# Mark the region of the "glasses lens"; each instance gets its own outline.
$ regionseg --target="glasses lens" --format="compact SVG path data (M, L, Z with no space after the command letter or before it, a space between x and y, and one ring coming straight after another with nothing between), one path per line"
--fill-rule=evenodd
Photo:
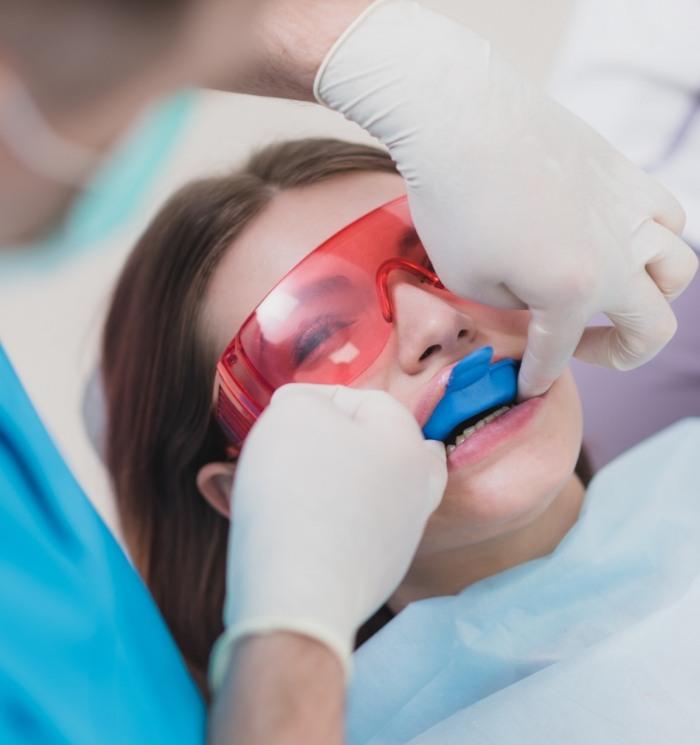
M423 265L428 260L412 225L407 200L403 198L373 212L347 227L309 255L278 283L243 326L237 337L236 354L222 357L223 365L233 385L243 390L255 408L265 408L274 389L293 382L348 385L359 376L379 357L391 334L392 325L383 318L377 279L378 270L388 260L400 258Z

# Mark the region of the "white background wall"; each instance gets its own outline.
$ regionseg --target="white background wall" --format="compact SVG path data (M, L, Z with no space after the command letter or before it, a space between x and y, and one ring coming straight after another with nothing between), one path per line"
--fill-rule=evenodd
M0 292L0 336L44 419L80 481L109 524L119 533L106 476L86 437L80 411L85 380L95 364L99 331L110 288L132 244L163 199L181 184L194 177L227 168L241 159L251 148L274 139L313 135L323 135L362 139L368 136L333 113L312 105L208 93L202 95L185 134L156 181L140 213L117 234L109 236L92 254L50 276L24 281ZM424 0L425 4L451 16L490 39L499 50L535 79L543 80L568 17L572 0Z

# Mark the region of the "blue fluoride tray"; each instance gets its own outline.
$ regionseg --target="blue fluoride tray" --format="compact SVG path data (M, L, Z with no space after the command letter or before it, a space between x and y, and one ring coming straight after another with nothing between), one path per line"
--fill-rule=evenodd
M490 409L513 402L516 398L519 361L507 357L492 364L493 347L483 347L466 357L456 365L453 370L444 395L422 430L426 439L444 440L456 426L468 419Z

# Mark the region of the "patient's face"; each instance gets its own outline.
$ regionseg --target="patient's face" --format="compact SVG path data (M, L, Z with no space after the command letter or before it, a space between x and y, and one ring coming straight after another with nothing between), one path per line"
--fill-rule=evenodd
M506 533L528 523L543 513L571 477L581 444L582 424L579 398L571 373L566 371L545 396L525 405L509 426L499 426L498 420L448 457L449 477L442 504L431 518L419 549L423 554L455 548ZM206 329L221 352L254 308L279 279L319 244L358 217L406 192L400 176L366 173L341 176L323 183L282 193L239 237L224 258L213 279L205 304ZM494 347L495 357L521 358L525 347L529 311L496 309L450 295L413 280L406 273L396 273L390 288L395 315L395 331L383 353L352 387L384 389L413 411L421 425L426 421L440 396L439 382L447 377L452 365L474 350L487 345ZM469 271L469 249L465 246L465 271Z

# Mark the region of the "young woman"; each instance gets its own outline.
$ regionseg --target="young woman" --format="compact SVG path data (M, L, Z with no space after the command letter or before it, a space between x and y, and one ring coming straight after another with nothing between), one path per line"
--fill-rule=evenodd
M107 456L128 546L203 690L209 651L221 628L228 517L235 507L227 504L236 463L227 454L227 442L211 411L215 362L250 313L281 278L325 240L351 222L406 193L390 157L373 147L330 140L308 140L272 145L253 157L240 171L187 185L166 204L138 243L119 280L105 329L102 369L108 405ZM582 415L573 378L567 372L537 404L527 422L498 446L461 464L452 454L448 486L441 506L432 517L410 571L387 606L360 632L360 642L413 600L457 592L480 579L552 551L576 520L584 495L585 465L574 471L581 448ZM378 359L353 385L387 390L425 421L439 379L454 363L480 347L492 346L496 357L520 358L524 349L528 312L499 310L460 299L409 274L398 273L390 287L394 315L392 336Z

